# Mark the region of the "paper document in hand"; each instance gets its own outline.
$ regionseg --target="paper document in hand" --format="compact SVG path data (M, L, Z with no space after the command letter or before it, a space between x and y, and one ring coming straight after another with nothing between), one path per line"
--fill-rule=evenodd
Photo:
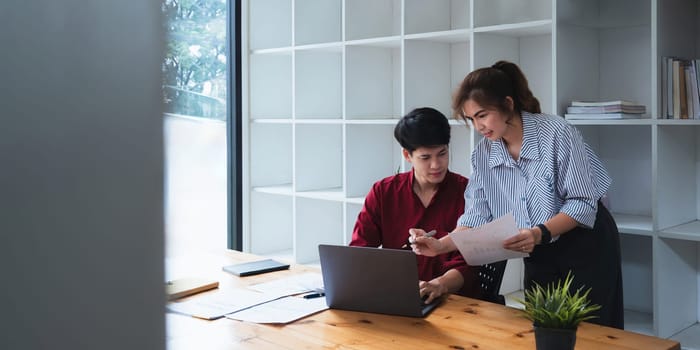
M509 213L487 224L464 231L453 232L449 234L458 249L468 264L473 266L486 264L508 259L526 257L530 254L504 249L503 245L504 240L519 233L512 213Z

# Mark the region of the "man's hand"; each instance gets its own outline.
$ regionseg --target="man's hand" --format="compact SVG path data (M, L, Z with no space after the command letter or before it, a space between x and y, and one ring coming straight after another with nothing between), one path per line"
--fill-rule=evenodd
M420 297L426 297L424 303L430 303L444 294L448 292L448 288L440 282L438 278L437 278L427 282L425 281L419 281Z
M421 229L416 228L412 228L408 230L410 235L409 241L414 252L419 255L432 256L438 255L442 253L443 245L441 241L432 237L435 234L430 235Z

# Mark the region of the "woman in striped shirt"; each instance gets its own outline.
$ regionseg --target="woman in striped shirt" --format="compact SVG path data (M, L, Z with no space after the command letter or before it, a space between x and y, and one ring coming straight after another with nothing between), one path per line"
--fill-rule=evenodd
M611 180L601 162L584 141L578 130L560 117L541 113L539 103L529 89L526 78L517 65L501 60L492 66L473 71L464 79L453 100L454 113L484 136L472 152L471 159L473 172L465 192L465 210L453 232L482 225L512 211L520 230L518 234L504 241L503 248L530 253L525 259L524 288L530 288L535 283L545 286L565 277L570 269L574 275L574 287L591 288L590 300L602 306L593 322L619 328L624 328L623 312L621 265L618 230L613 218L600 201L609 188ZM455 250L456 247L449 236L438 239L422 236L424 230L412 230L412 234L417 236L413 248L417 254L431 256Z

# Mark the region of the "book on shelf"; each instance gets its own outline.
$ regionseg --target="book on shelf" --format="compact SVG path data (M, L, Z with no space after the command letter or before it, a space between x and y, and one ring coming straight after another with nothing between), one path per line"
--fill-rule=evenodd
M686 71L686 88L688 92L688 100L687 100L689 112L688 119L700 119L700 97L697 79L697 67L695 61L691 60Z
M682 61L679 65L679 94L680 112L679 119L688 119L688 105L687 101L689 100L687 94L688 94L686 82L686 69L687 71L686 61Z
M570 106L579 107L585 107L608 106L619 106L640 107L644 107L643 105L639 105L633 102L625 100L613 100L611 101L572 101Z
M565 119L570 120L596 120L619 119L640 119L645 118L642 114L622 113L565 113Z
M567 107L567 113L575 114L586 113L619 113L640 114L644 114L646 110L645 106L638 106L616 105L610 106L571 106Z
M668 57L664 56L661 59L661 85L662 89L661 94L661 102L662 106L660 115L664 118L668 118L668 105L669 97L667 93L667 85L669 81L668 76L669 78L668 70L669 62Z
M661 88L662 104L661 117L672 119L700 119L700 86L700 74L697 73L700 66L700 59L689 59L666 56L662 58L662 63L665 67L664 70L662 66L662 81Z
M672 92L673 100L672 112L673 119L680 119L680 104L681 106L680 97L680 83L679 76L680 64L680 60L674 59L672 63Z

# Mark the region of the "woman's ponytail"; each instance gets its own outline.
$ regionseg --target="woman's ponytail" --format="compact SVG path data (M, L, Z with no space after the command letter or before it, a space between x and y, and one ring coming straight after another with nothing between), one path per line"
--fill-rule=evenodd
M492 65L492 67L505 73L510 78L514 96L512 96L517 111L526 111L532 113L541 113L541 110L539 102L530 91L527 79L521 70L516 64L506 61L499 61Z

